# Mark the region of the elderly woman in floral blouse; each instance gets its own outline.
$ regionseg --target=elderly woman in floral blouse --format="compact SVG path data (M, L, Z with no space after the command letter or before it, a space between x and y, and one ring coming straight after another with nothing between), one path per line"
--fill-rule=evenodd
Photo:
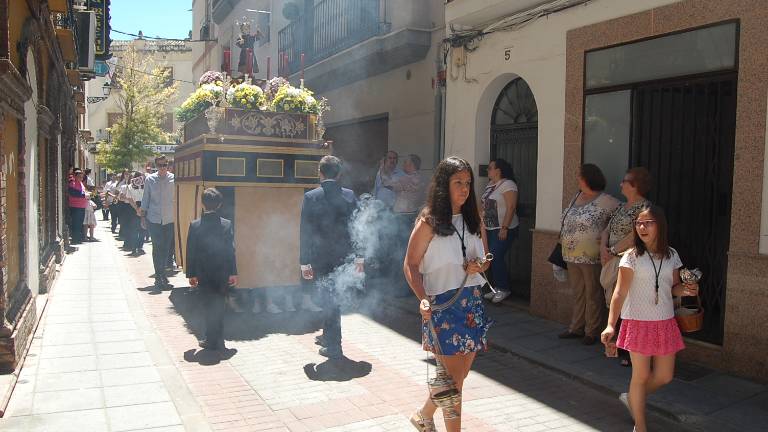
M601 236L601 263L603 267L601 271L600 281L604 291L606 303L608 307L617 281L618 271L618 263L621 255L626 251L634 246L634 220L643 208L651 204L645 197L652 185L652 179L648 170L643 167L636 167L628 170L623 177L621 184L621 193L627 198L627 202L617 208ZM629 354L625 350L619 349L620 365L625 366L630 366Z
M599 338L605 307L604 294L599 279L601 267L600 262L600 241L602 232L606 227L611 216L619 204L618 200L603 192L606 185L606 180L601 170L595 164L583 164L580 169L578 177L579 192L568 208L564 213L561 239L563 259L568 263L568 278L575 295L572 317L569 329L559 335L561 339L580 338L585 345L593 345Z

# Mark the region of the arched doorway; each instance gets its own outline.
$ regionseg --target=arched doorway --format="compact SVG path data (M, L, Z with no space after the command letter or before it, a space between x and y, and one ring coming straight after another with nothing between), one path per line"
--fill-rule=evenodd
M514 78L500 93L496 100L491 118L490 159L503 158L512 165L519 190L517 212L520 221L519 238L513 244L507 256L511 291L514 296L526 299L530 299L532 237L531 230L535 227L538 131L538 111L534 96L527 83L521 78Z

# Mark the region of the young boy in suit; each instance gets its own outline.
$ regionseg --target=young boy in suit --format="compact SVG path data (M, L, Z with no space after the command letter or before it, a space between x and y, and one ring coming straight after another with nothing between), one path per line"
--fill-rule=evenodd
M204 212L200 218L191 222L188 233L186 250L187 264L186 274L191 286L199 288L205 310L205 320L206 324L205 339L199 341L199 346L205 349L222 350L226 349L223 337L223 319L226 295L229 286L237 283L237 273L235 255L233 227L231 221L218 216L216 212L222 205L223 195L214 188L208 188L203 192L202 201Z

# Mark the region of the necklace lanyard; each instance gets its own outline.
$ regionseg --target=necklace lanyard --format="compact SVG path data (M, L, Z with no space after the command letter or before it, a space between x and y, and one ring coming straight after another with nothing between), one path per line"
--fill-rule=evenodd
M454 224L452 222L452 225L456 234L460 239L461 240L461 244L462 254L465 261L466 261L466 247L464 239L465 239L465 223L462 217L462 232L463 233L459 234L458 230Z
M660 278L663 262L663 255L662 257L657 271L657 269L651 253L649 250L648 254L653 266L655 277L655 304L658 305L659 299L659 276Z

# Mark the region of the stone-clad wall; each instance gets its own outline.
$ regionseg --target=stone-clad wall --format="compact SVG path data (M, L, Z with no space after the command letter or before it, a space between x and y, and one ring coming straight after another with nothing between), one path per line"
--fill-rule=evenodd
M759 244L763 166L766 137L766 95L768 91L768 34L765 30L768 25L768 10L762 0L688 0L572 30L567 33L563 192L563 206L576 191L577 185L573 179L581 160L584 91L583 80L585 51L730 20L738 20L740 28L739 37L738 93L729 264L727 283L724 339L722 347L690 341L681 357L711 366L768 380L768 335L763 329L764 318L768 310L768 257L758 253ZM553 282L551 267L542 264L554 244L555 235L538 231L534 237L534 269L531 308L532 313L565 322L569 319L562 309L569 310L573 298Z

